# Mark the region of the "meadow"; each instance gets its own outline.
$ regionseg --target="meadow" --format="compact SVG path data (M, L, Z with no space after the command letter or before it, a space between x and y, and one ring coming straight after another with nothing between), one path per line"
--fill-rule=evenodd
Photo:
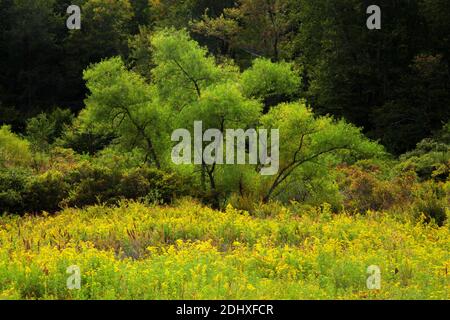
M79 0L81 29L73 27L65 0L0 1L0 299L51 299L74 300L122 299L450 299L450 53L448 0L379 1L376 17L358 0L185 0Z
M410 221L378 212L369 211L366 215L333 214L327 204L317 208L296 206L267 205L260 215L252 215L229 206L224 212L212 210L191 200L183 200L172 206L156 206L124 201L116 207L92 206L85 209L66 209L54 216L5 216L0 218L0 299L450 299L450 229L448 224L441 226ZM367 288L367 267L376 264L381 270L381 289L372 291ZM78 266L81 271L81 286L79 290L68 290L67 284L69 266Z

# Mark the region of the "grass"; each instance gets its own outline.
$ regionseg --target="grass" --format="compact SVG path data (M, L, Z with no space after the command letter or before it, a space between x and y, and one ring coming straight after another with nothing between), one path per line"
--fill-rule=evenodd
M450 299L450 230L448 224L442 227L411 222L401 222L386 214L369 212L365 215L332 215L327 206L298 213L281 207L269 217L257 218L231 208L224 212L219 212L185 201L174 207L150 207L135 203L125 203L115 208L96 206L82 210L67 209L55 216L0 217L0 299ZM367 269L371 264L381 268L381 290L369 290L366 285ZM67 289L68 267L77 265L81 271L81 290Z

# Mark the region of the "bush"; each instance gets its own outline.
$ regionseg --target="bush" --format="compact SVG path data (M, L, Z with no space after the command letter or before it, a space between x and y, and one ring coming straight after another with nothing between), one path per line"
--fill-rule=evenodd
M54 213L59 210L61 201L68 196L70 185L65 179L64 174L56 170L49 170L43 174L32 177L27 183L23 195L24 206L27 213L37 213L43 211Z
M23 199L23 195L25 188L26 183L30 176L30 172L26 170L20 169L14 169L4 170L0 169L0 214L6 213L22 213L24 210Z
M12 133L9 126L2 126L0 129L0 168L24 167L29 165L32 160L32 155L30 149L29 143L25 140Z
M416 181L416 177L414 173L409 171L401 174L395 177L391 178L383 171L379 165L366 162L362 162L355 165L340 167L341 176L338 180L340 190L344 198L344 205L347 209L363 213L369 210L378 211L387 210L397 206L407 205L412 200L412 188Z
M68 197L64 199L62 204L65 206L81 207L94 204L101 203L111 204L115 203L119 200L118 193L118 187L121 177L121 172L117 170L113 170L109 168L91 164L88 162L83 162L78 168L69 173L69 180L72 186L70 191Z
M86 154L93 155L106 148L113 140L116 136L110 131L105 132L103 131L99 132L99 131L92 128L86 128L80 125L79 121L75 121L75 123L71 126L66 128L56 143L61 146L65 148L71 148L76 152L80 154Z
M125 173L121 179L119 191L121 196L128 199L153 198L156 196L157 200L166 203L172 202L177 195L183 195L183 183L181 179L174 174L164 172L155 168L143 167L144 168L133 169Z
M450 204L450 199L447 194L443 183L437 183L430 181L417 185L414 190L415 200L413 204L413 211L416 218L421 219L421 218L427 223L435 222L439 226L443 226L447 219L446 208L448 208Z
M450 144L430 139L425 139L417 145L415 150L405 154L400 157L401 163L399 164L399 168L405 170L413 170L417 173L418 177L422 180L434 179L436 181L445 181L450 175Z
M128 162L127 157L110 154L105 158L87 159L82 160L69 149L53 148L45 165L39 169L45 172L36 174L24 169L0 169L0 213L6 212L15 214L36 213L43 211L54 213L64 206L82 207L100 203L110 205L117 204L121 199L137 200L149 203L156 203L161 204L170 203L176 198L190 194L192 186L188 179L177 174L166 172L146 166L138 167Z
M246 211L250 213L253 213L257 204L257 200L256 202L253 196L247 195L241 195L234 193L229 197L228 201L228 205L230 205L234 208L238 210L241 210Z
M121 199L144 200L149 200L160 203L171 203L176 196L185 194L183 179L173 174L156 169L148 167L137 168L125 170L118 168L111 168L86 162L69 174L69 178L72 188L67 198L63 200L63 205L81 207L98 203L115 204Z
M42 113L35 117L28 120L26 131L28 140L31 142L35 151L48 151L51 145L55 142L57 138L61 136L65 127L71 124L73 120L73 116L70 110L65 110L58 108L48 114Z

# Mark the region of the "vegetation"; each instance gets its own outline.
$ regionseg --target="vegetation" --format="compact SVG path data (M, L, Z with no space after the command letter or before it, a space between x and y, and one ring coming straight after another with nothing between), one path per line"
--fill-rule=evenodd
M117 299L140 298L167 299L294 299L316 298L385 299L449 299L450 126L449 9L443 0L379 1L383 13L382 30L366 30L366 7L356 0L249 0L227 1L197 0L76 0L0 0L0 198L0 299ZM268 138L265 147L276 152L259 155L263 159L233 165L220 162L210 143L222 140L224 152L250 161L254 147L249 139L241 142L243 153L236 152L232 135L202 139L201 148L210 150L214 160L177 164L171 161L176 143L172 135L178 128L195 137L194 122L202 121L202 131L239 129L253 132L278 130L279 140ZM70 3L82 6L82 29L69 31L65 28L66 8ZM66 290L67 268L73 264L82 268L82 289ZM366 270L372 264L382 269L382 290L367 290ZM278 166L274 175L261 175L268 158Z
M135 203L123 203L118 207L110 208L98 206L83 210L68 209L54 217L5 217L0 220L0 297L4 299L287 299L448 299L450 229L410 222L401 222L387 215L372 212L366 215L333 214L328 206L308 210L295 206L287 208L273 206L259 209L271 212L270 216L258 218L230 207L224 212L217 212L190 201L171 207L148 207ZM366 286L367 267L371 265L379 265L382 271L382 286L380 290L368 290ZM82 271L81 290L66 290L67 268L72 265L78 265Z

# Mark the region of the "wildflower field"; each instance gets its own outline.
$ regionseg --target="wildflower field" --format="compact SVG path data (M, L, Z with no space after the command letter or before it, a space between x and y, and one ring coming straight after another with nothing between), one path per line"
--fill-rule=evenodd
M93 206L85 209L66 209L54 216L7 216L0 218L0 299L450 299L450 231L448 223L440 228L435 225L404 221L381 213L370 212L365 215L333 214L327 206L298 210L274 205L271 213L259 217L228 207L225 212L215 211L190 201L183 201L175 206L146 206L135 202L124 203L116 207ZM373 264L381 268L381 290L367 289L367 268ZM74 265L81 269L81 286L79 290L68 290L67 285L67 268Z

